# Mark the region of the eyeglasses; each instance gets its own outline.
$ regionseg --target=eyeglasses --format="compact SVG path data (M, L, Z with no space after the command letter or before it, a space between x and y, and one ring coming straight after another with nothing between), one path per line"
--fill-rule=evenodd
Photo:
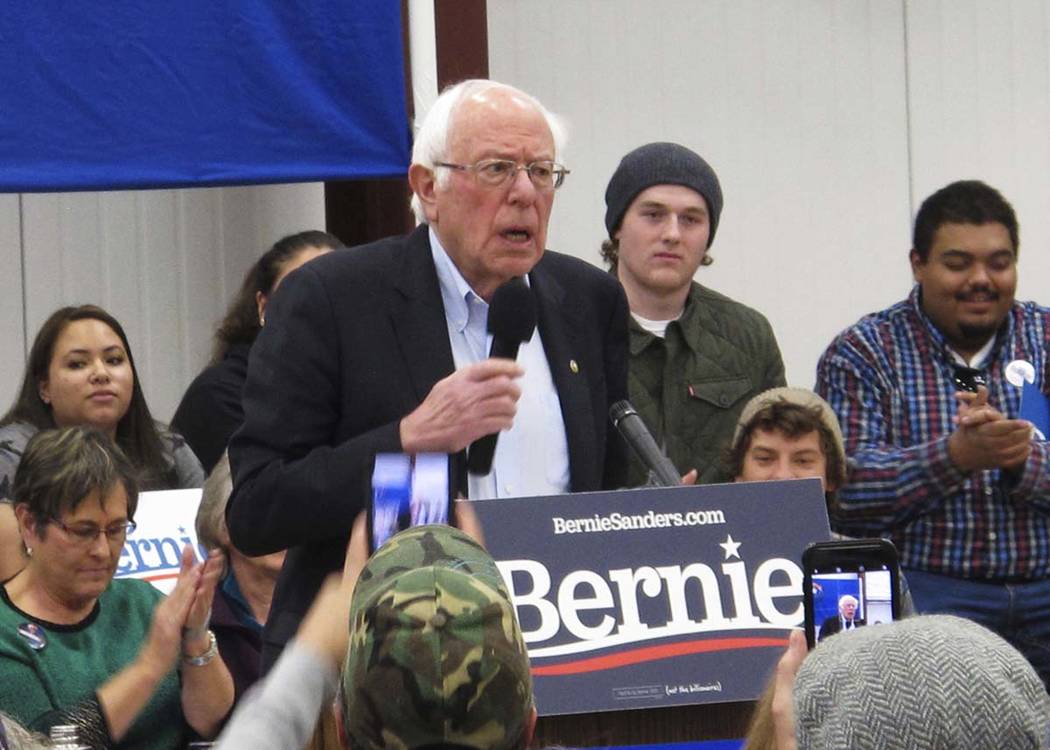
M517 175L518 171L525 170L534 186L539 190L553 190L559 188L570 171L556 162L547 160L535 161L524 166L510 160L496 159L485 159L470 165L466 165L444 162L436 162L435 166L461 171L473 172L478 183L486 186L497 187L504 185L512 177Z
M51 518L52 522L61 529L79 545L86 546L93 544L100 534L104 534L110 542L123 542L127 535L135 530L136 524L130 520L116 523L104 528L98 526L94 524L71 527L65 524L56 518Z
M979 386L987 386L987 380L986 373L981 369L966 367L958 365L953 365L953 381L959 390L977 393Z

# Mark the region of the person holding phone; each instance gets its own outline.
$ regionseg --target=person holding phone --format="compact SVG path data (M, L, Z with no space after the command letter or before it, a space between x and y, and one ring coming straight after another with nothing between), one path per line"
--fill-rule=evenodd
M1034 669L1018 651L1000 637L976 623L952 615L918 616L876 628L864 628L851 637L834 638L809 653L802 632L794 630L768 689L758 705L743 747L747 750L837 750L841 748L914 748L918 750L1023 750L1046 747L1050 721L1050 699Z
M342 576L329 576L294 637L268 677L248 694L217 742L217 750L302 748L319 713L335 703L340 746L361 750L391 747L461 747L523 750L530 746L536 715L527 651L505 582L484 546L479 525L468 503L456 503L456 526L423 525L398 533L371 556L366 547L366 526L363 514L356 518L347 550ZM391 700L391 684L401 685L412 700Z

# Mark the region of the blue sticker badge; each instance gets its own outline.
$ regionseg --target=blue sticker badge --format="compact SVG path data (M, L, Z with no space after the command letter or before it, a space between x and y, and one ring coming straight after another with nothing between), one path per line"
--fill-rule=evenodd
M18 626L17 631L27 642L31 649L39 651L45 648L47 644L46 636L42 628L35 623L30 623L26 622Z

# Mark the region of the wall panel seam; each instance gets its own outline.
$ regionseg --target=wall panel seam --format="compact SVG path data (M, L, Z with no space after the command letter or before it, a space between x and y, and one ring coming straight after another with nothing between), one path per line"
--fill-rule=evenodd
M908 0L901 0L903 45L905 117L906 167L908 178L908 206L909 218L914 217L915 213L914 183L915 177L913 166L913 142L911 100L911 79L909 37L908 16Z
M23 354L23 362L27 362L29 350L28 309L27 271L24 207L24 194L19 193L17 198L18 212L18 223L21 307L22 319L21 324L23 336L22 346Z

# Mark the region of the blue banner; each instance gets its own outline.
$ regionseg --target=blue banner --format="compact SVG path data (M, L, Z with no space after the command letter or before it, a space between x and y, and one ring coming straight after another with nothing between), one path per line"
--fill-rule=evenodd
M7 0L0 15L0 192L207 186L403 176L409 160L410 130L406 115L400 3L333 0L290 3L279 0L240 0L230 3L201 0L161 3L128 0L103 3L81 3L62 0Z
M664 707L674 705L753 700L758 697L785 647L789 630L803 625L801 553L809 543L830 538L825 500L819 479L602 492L539 498L491 500L475 503L488 546L510 588L529 653L540 715Z

